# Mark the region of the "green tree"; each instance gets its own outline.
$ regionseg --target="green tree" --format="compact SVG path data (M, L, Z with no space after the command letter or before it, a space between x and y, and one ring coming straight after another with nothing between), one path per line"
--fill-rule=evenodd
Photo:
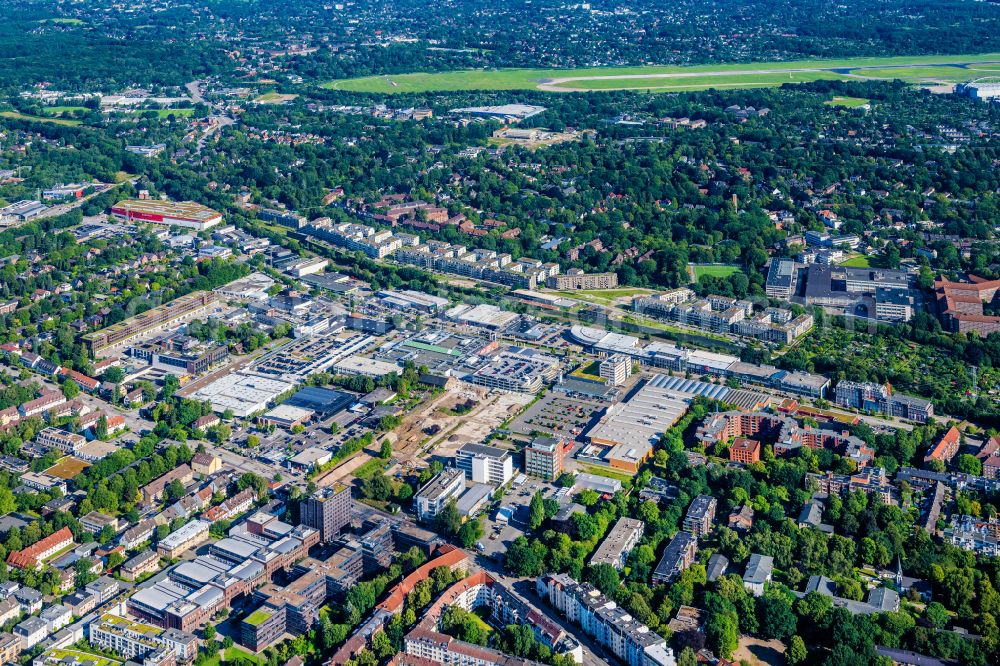
M969 454L960 454L955 461L955 468L960 472L975 476L982 476L983 467L982 462L973 455Z
M728 659L738 647L739 639L738 621L735 615L725 612L714 612L706 623L705 631L706 635L706 642L709 648L718 655Z
M480 540L484 534L484 529L481 520L478 518L468 520L463 524L459 531L458 535L460 543L466 548L470 548Z
M791 639L785 654L786 662L789 666L795 666L804 662L808 656L808 652L805 644L802 638L798 635L793 635Z
M435 524L438 531L448 536L454 536L458 534L461 527L461 518L455 500L451 499L444 506L435 518Z
M391 458L393 450L391 444L388 439L384 439L381 444L380 451L380 457L383 459L387 459Z
M596 587L607 596L612 597L620 586L621 582L618 570L613 565L602 563L590 567L588 574L588 579Z
M66 379L63 383L61 388L64 396L67 400L71 400L79 395L80 389L76 382L71 379Z
M544 500L540 490L533 495L529 507L529 514L528 527L532 530L538 529L544 521L545 514Z

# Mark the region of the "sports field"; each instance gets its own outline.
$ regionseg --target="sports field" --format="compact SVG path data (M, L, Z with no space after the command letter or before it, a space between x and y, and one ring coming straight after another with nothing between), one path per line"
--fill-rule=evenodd
M826 101L824 104L831 106L835 106L849 108L857 108L865 106L869 104L870 100L863 98L839 96L835 96L830 100Z
M327 82L324 87L346 91L376 93L417 93L438 91L534 89L555 92L626 89L656 92L677 92L715 88L741 88L768 87L819 80L901 79L906 81L951 83L965 81L1000 71L1000 54L841 59L723 65L622 67L551 70L533 69L478 70L374 76Z
M707 264L703 265L691 264L689 268L693 274L695 282L704 276L725 278L739 271L739 267L735 266L716 264Z

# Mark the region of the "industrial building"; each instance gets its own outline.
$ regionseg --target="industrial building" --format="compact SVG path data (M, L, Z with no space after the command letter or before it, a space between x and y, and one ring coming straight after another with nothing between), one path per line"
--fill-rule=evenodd
M701 395L713 399L719 399L728 391L726 387L676 378L666 374L655 374L625 401L610 406L597 424L587 432L588 441L604 450L594 450L586 449L579 455L592 458L613 468L634 474L645 460L652 454L653 446L662 434L679 420L687 410L694 395Z
M412 310L423 313L433 314L443 310L450 304L448 299L412 290L397 291L383 290L377 293L383 305L402 310Z
M278 396L295 388L295 384L285 381L239 372L221 377L202 387L188 397L193 399L209 402L215 412L222 413L230 409L235 417L245 418L258 412L263 412Z
M147 199L122 200L111 208L112 215L118 219L128 223L149 223L167 226L177 226L202 231L220 223L223 218L222 214L207 207L192 201L176 202Z

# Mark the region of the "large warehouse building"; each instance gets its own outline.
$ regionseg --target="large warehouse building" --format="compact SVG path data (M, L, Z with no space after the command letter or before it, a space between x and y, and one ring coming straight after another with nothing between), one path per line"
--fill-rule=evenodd
M120 220L133 223L146 223L189 228L202 231L220 223L223 218L221 213L193 201L176 202L157 200L133 200L122 200L111 208L111 213Z

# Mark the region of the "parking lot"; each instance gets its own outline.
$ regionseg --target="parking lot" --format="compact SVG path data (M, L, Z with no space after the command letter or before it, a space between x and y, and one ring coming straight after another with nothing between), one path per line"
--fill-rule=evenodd
M527 524L530 502L535 493L540 490L545 498L554 497L557 490L552 484L536 479L531 479L519 486L510 488L505 496L501 499L499 507L491 509L483 521L485 535L481 540L484 548L479 552L484 556L493 558L504 553L513 541L523 534L528 528ZM508 522L496 521L498 508L509 507L513 512L513 516Z
M538 433L573 440L580 436L609 404L596 399L579 396L570 397L560 392L552 391L533 405L512 422L509 428L512 433L528 437Z

